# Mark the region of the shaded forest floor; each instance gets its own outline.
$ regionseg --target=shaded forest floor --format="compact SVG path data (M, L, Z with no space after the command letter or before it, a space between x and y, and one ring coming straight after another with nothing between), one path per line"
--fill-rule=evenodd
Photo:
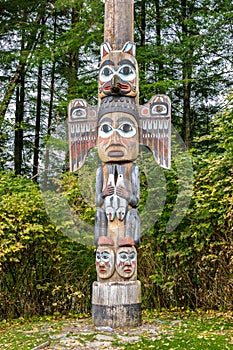
M153 311L143 311L143 325L137 328L121 329L112 329L108 327L94 327L90 317L82 318L78 317L64 318L62 316L44 317L39 319L27 320L22 318L10 322L4 321L0 323L0 350L38 350L42 349L49 350L56 350L79 349L87 350L96 349L116 349L167 349L171 350L180 349L199 349L203 350L208 349L233 349L233 312L226 313L210 311L208 312L201 312L179 311L175 311L165 311L159 312Z

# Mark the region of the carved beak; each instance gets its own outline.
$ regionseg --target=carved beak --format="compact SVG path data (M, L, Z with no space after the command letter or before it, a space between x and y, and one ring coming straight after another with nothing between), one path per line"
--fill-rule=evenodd
M121 90L120 87L120 83L119 76L116 74L114 74L114 75L111 82L112 87L111 88L111 93L114 94L119 94Z

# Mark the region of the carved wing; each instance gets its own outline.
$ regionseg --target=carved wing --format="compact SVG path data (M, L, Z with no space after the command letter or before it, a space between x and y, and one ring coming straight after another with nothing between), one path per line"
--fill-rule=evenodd
M82 99L75 99L70 102L68 108L68 122L69 144L70 172L73 172L81 168L85 161L89 149L95 147L97 142L97 106L88 105L86 101Z
M149 102L144 105L139 106L139 115L140 139L140 143L150 148L152 152L157 163L161 166L165 168L169 169L171 164L171 103L169 97L165 95L156 95L151 98Z

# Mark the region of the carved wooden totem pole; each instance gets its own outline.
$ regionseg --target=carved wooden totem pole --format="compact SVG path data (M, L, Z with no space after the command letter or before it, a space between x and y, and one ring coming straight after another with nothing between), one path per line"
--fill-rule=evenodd
M138 106L138 69L135 57L135 47L133 35L133 20L134 4L133 0L105 0L105 18L104 41L101 47L101 59L99 72L98 89L99 105L96 107L88 105L85 100L77 99L70 102L69 107L69 125L70 167L71 171L77 171L83 164L89 149L97 146L102 165L97 171L96 178L96 207L95 232L97 281L93 283L92 306L92 317L94 325L115 327L136 326L141 325L141 286L137 278L137 253L136 248L140 243L140 218L137 208L140 197L140 188L139 169L136 163L139 151L139 143L143 144L150 148L157 163L166 168L170 168L170 102L168 97L164 95L154 95L146 105Z

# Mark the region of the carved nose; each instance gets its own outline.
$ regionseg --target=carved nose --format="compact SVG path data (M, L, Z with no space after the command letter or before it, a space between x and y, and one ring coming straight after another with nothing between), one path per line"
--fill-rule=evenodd
M121 90L120 91L119 82L119 78L117 74L114 74L114 75L111 82L112 87L111 88L111 93L115 94L119 94Z
M113 133L112 138L113 143L117 143L120 139L120 137L119 133L115 130Z

